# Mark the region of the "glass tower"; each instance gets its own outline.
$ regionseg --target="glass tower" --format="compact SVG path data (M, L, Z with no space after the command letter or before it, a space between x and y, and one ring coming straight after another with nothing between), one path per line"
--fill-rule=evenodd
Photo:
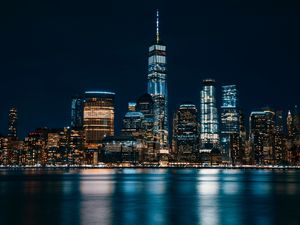
M195 105L190 103L184 103L186 104L181 104L177 110L174 115L173 124L173 138L174 150L177 154L181 156L186 154L191 157L191 153L195 153L197 151L199 135L198 130L198 113L197 109Z
M105 136L114 136L114 115L115 109L114 103L115 93L111 92L97 91L88 91L85 92L83 124L86 144L91 146L100 144L100 143Z
M154 125L153 132L155 136L159 149L165 149L168 145L168 114L167 110L168 100L167 86L166 55L166 46L161 43L159 33L159 13L157 10L156 31L156 39L154 43L149 47L148 68L148 93L152 96L154 103Z
M273 153L274 143L275 121L275 114L272 110L268 109L262 109L261 111L257 111L251 112L250 117L249 123L250 127L250 139L252 146L252 150L254 154L254 159L256 164L260 165L265 164L270 164L274 161Z
M200 122L201 126L200 137L202 145L202 147L207 148L206 146L211 146L208 148L218 145L219 141L218 115L216 103L216 95L215 80L211 79L207 79L203 80L203 88L201 91L201 100L200 104L201 108L200 113Z
M13 107L14 108L11 108L9 112L8 129L8 137L15 138L17 138L17 109Z
M75 96L72 98L71 107L71 128L74 129L82 129L83 123L83 103L84 101L82 97L80 96Z
M225 85L227 86L222 86L222 95L221 116L221 144L225 154L230 157L229 145L230 147L230 135L235 134L239 134L239 130L240 126L239 121L238 100L238 93L236 87L236 85Z

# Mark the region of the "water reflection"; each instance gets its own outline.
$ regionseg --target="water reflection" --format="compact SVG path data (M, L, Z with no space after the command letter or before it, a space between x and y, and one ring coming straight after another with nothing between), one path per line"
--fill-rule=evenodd
M208 169L203 170L189 169L96 169L85 170L0 170L0 224L8 225L63 224L81 225L98 224L110 225L121 224L143 224L147 225L160 224L210 224L214 225L261 224L265 225L272 224L298 224L300 220L300 215L297 208L300 200L300 171L240 170L230 170Z

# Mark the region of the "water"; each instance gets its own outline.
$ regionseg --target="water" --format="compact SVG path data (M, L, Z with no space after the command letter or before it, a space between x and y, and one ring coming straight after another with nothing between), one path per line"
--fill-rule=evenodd
M68 225L123 224L127 225L184 224L234 225L251 224L266 225L273 224L296 225L300 224L300 171L294 170L249 170L203 169L113 169L33 170L0 170L0 225Z

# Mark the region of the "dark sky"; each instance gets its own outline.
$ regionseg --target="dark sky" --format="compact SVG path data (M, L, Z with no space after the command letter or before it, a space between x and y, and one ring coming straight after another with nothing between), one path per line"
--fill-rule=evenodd
M116 125L119 130L122 117L127 108L127 102L134 100L146 91L147 78L147 55L148 47L155 35L155 9L159 7L161 16L161 38L167 46L170 113L183 101L192 101L198 105L202 79L209 77L216 78L220 95L220 85L237 84L240 92L241 104L247 111L268 105L277 109L286 110L299 103L300 71L300 5L296 1L282 0L278 1L264 0L243 1L239 0L180 1L168 0L156 1L152 0L104 1L61 1L57 3L44 1L30 1L11 2L1 7L0 20L1 25L0 29L0 131L6 133L9 106L15 105L19 111L19 132L21 136L37 127L61 127L69 125L70 117L70 102L72 95L91 89L111 90L116 92Z

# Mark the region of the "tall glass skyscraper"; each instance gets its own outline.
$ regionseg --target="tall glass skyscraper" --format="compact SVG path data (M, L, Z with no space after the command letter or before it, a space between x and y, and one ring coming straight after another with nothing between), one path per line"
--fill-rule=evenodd
M115 93L111 92L99 91L85 91L84 110L84 119L83 123L85 138L85 142L87 146L96 146L100 144L102 140L105 136L114 136L114 121L115 107L114 105Z
M11 108L9 112L8 129L8 137L13 138L17 138L17 118L18 118L17 114L17 110L14 106L13 108Z
M238 94L237 90L236 85L225 85L227 86L222 86L222 95L221 116L221 144L224 152L229 158L230 154L229 148L230 146L230 136L233 134L239 134L240 125L239 122L238 98Z
M167 148L168 144L168 113L167 108L168 102L167 81L166 58L166 46L161 43L159 29L159 13L157 10L156 31L156 39L154 43L149 47L148 68L148 93L152 96L154 103L154 126L153 130L159 149L163 149Z
M173 122L173 147L175 152L178 157L177 159L181 159L190 160L192 157L192 153L196 153L198 149L199 132L198 131L198 113L197 109L195 105L190 103L184 103L186 104L181 104L177 110L174 115Z
M83 104L84 100L82 96L75 96L72 98L71 107L71 128L74 129L82 129L83 125Z
M200 136L202 147L203 148L207 148L207 146L211 146L209 147L215 146L219 144L219 132L218 115L216 101L216 95L215 80L211 79L206 79L204 80L203 81L203 87L201 91L201 98L200 107L201 105L200 114Z
M274 144L275 122L275 113L270 109L266 108L258 111L251 112L249 121L250 129L250 139L252 146L252 150L254 154L254 159L256 164L260 165L265 164L272 164L274 160Z

